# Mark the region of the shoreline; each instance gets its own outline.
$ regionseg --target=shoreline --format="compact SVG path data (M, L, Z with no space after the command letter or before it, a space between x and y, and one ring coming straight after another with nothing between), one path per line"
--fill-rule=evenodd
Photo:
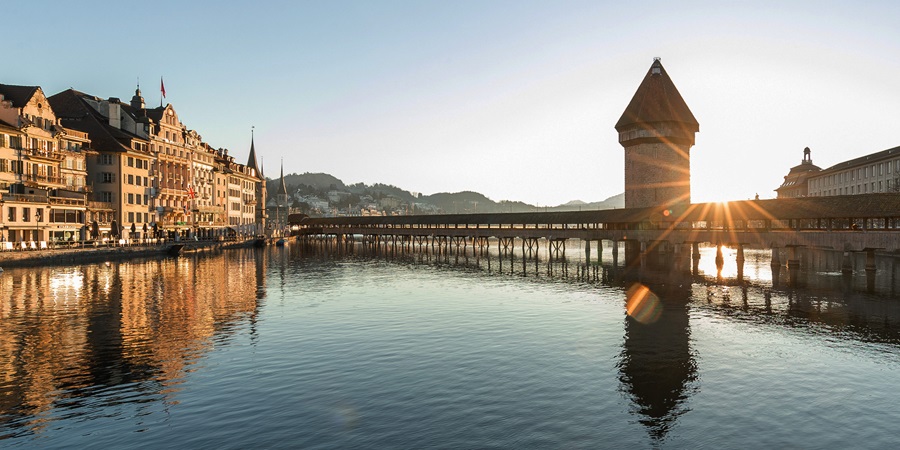
M41 266L68 265L100 262L108 260L122 260L160 256L176 256L181 253L213 250L220 249L253 247L257 239L248 239L241 241L184 241L153 245L145 245L106 247L88 247L76 248L8 251L0 253L0 268L17 268ZM182 246L177 252L174 246Z

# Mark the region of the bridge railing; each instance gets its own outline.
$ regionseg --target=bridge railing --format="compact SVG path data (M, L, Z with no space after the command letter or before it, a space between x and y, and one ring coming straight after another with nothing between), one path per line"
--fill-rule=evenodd
M740 232L781 231L846 231L850 232L865 231L871 232L900 230L900 218L865 218L861 219L791 220L741 221L726 223L710 221L619 223L537 224L377 224L349 224L333 223L301 225L300 229L311 228L321 229L326 232L348 229L380 231L387 230L414 230L429 233L437 231L458 230L531 230L564 231L596 230L647 231L685 231L696 230L700 231L711 230Z

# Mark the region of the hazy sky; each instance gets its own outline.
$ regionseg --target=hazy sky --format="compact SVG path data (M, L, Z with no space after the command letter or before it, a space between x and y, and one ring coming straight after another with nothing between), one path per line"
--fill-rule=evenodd
M131 98L138 76L148 105L159 105L159 77L164 76L168 98L188 128L197 130L212 146L228 148L242 163L247 159L251 126L256 126L256 144L268 176L277 176L281 157L287 173L327 172L347 182L388 183L425 194L474 190L493 198L554 205L576 199L594 202L623 191L623 152L613 127L657 55L701 125L692 155L692 189L694 202L772 196L790 167L801 162L803 147L810 146L814 163L824 168L846 159L900 145L900 2L788 2L416 1L219 2L215 1L95 2L9 2L3 6L4 47L0 83L41 85L49 96L70 86L101 97Z

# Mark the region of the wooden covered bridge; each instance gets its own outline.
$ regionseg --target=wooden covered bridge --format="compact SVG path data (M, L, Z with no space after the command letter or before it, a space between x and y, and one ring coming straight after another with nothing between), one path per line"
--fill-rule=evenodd
M290 221L294 234L343 241L352 240L374 245L380 242L399 240L412 246L452 246L469 245L485 247L495 240L500 250L511 249L517 238L525 252L545 242L552 256L565 252L565 240L578 239L586 242L597 241L598 247L606 240L617 256L619 243L625 243L626 262L631 257L653 253L671 254L677 257L689 251L696 264L699 257L698 245L704 243L737 248L737 261L742 264L744 247L773 249L773 264L782 264L778 256L781 249L788 249L788 267L799 268L800 260L794 256L797 248L833 249L846 253L865 252L867 256L866 268L874 270L875 252L900 252L900 193L863 195L739 201L639 208L568 212L421 215L313 218L303 215L291 215Z

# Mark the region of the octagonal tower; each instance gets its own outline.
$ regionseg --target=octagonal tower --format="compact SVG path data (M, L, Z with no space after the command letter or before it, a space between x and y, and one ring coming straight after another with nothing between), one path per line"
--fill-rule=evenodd
M690 203L690 149L695 141L695 133L699 131L699 124L688 107L663 67L659 58L655 58L648 72L615 127L619 134L619 141L625 152L625 208L634 208L656 206L665 206Z

